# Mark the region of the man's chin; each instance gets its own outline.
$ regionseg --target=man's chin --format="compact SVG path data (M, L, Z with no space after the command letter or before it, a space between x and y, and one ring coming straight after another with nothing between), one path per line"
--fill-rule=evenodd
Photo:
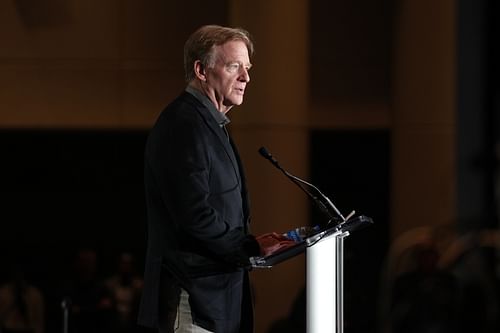
M230 103L226 104L227 107L230 108L234 106L238 106L242 104L243 102L243 98L239 99L231 100Z
M240 98L235 100L233 104L234 105L238 106L242 104L243 102L243 97Z

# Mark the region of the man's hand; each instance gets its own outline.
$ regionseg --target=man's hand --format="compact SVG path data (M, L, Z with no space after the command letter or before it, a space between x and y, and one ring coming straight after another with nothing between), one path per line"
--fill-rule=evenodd
M263 256L267 256L269 255L293 246L296 244L295 242L282 235L273 232L258 236L256 239L260 246L261 254Z

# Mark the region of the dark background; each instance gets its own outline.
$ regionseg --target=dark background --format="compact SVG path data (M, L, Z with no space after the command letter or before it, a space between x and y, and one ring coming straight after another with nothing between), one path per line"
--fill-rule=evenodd
M145 241L145 214L142 173L143 149L148 130L73 130L1 129L0 134L0 150L2 154L0 166L0 282L5 281L12 265L21 266L31 282L42 290L47 299L47 332L60 331L61 317L61 282L69 278L75 253L82 248L93 248L98 254L98 271L101 278L113 273L116 256L124 250L136 254L138 271L142 270ZM346 240L346 332L376 332L380 297L381 272L390 242L389 214L391 168L391 130L353 129L311 129L309 139L310 180L329 196L344 213L352 210L374 217L375 225ZM467 216L479 206L482 215L454 221L458 230L471 231L484 229L497 230L499 206L500 78L499 60L500 12L498 1L475 1L459 0L457 4L457 141L457 216ZM319 46L311 57L312 89L317 100L330 99L332 89L337 101L357 99L355 92L369 99L391 94L390 71L376 72L377 68L387 69L390 65L390 39L389 35L391 11L398 8L392 1L381 1L378 6L366 1L365 11L349 35L355 37L343 52L331 52L319 35L312 35L312 44ZM498 276L498 250L489 248L474 253L477 262L484 263L484 274L479 274L481 279L492 281L486 290L473 285L463 287L466 302L460 304L469 321L459 327L453 326L456 331L497 332L498 322L484 317L485 313L500 319ZM362 33L371 27L361 18L379 14L386 24L377 26L379 36L384 36L371 48L373 57L352 57L359 45L369 43L371 39ZM321 84L323 66L313 65L333 61L338 69L347 63L351 69L366 61L359 72L339 71L334 89ZM324 18L337 8L327 2L313 2L311 9L315 18ZM313 31L321 30L325 20L312 20ZM467 276L462 272L478 267L465 265L463 271L457 269L456 276ZM311 208L312 222L321 221L320 215ZM345 38L340 29L330 38ZM367 73L363 69L370 68L372 60L374 72ZM421 317L408 317L417 322L424 322ZM415 210L426 210L415 201ZM435 332L448 332L447 328L439 328ZM345 26L353 24L346 17ZM385 50L376 52L377 44ZM379 78L383 83L373 82L373 78ZM430 332L430 327L418 332ZM358 9L344 4L353 11Z
M143 149L147 135L147 131L0 131L0 151L4 152L4 162L0 166L1 184L0 198L2 202L0 240L0 260L4 263L14 263L23 267L30 282L39 287L47 297L48 315L47 319L48 331L59 329L61 322L62 283L71 276L73 260L78 250L84 248L94 249L98 255L98 274L102 279L114 272L116 257L125 250L136 255L139 273L144 259L146 215L143 188ZM376 306L378 275L367 276L363 272L378 272L388 243L388 220L389 166L389 131L331 131L321 130L310 133L312 180L344 213L355 209L358 214L369 214L377 223L367 232L362 231L346 241L346 318L346 323L358 311L367 312L365 325L375 322L375 314L370 310ZM311 211L313 223L325 223L324 219L312 206ZM10 265L2 265L0 275L5 278ZM348 307L356 304L356 309Z

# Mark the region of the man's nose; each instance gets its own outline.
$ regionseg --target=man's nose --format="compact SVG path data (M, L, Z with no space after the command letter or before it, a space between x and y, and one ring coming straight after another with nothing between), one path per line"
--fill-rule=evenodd
M240 80L242 81L249 82L250 80L250 78L248 69L244 68L243 67L240 75Z

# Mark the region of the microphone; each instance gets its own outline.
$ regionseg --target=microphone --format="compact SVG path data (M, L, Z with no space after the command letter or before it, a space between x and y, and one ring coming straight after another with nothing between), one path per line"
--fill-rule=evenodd
M278 162L265 147L261 147L258 151L264 158L268 160L288 178L310 197L317 206L329 219L328 224L334 220L338 220L338 216L344 223L346 219L335 206L328 197L321 192L316 186L291 174L281 167ZM353 212L347 217L350 217L355 213Z
M286 173L286 171L282 169L278 162L268 151L265 147L261 147L258 151L264 158L268 160L276 167L281 171Z

